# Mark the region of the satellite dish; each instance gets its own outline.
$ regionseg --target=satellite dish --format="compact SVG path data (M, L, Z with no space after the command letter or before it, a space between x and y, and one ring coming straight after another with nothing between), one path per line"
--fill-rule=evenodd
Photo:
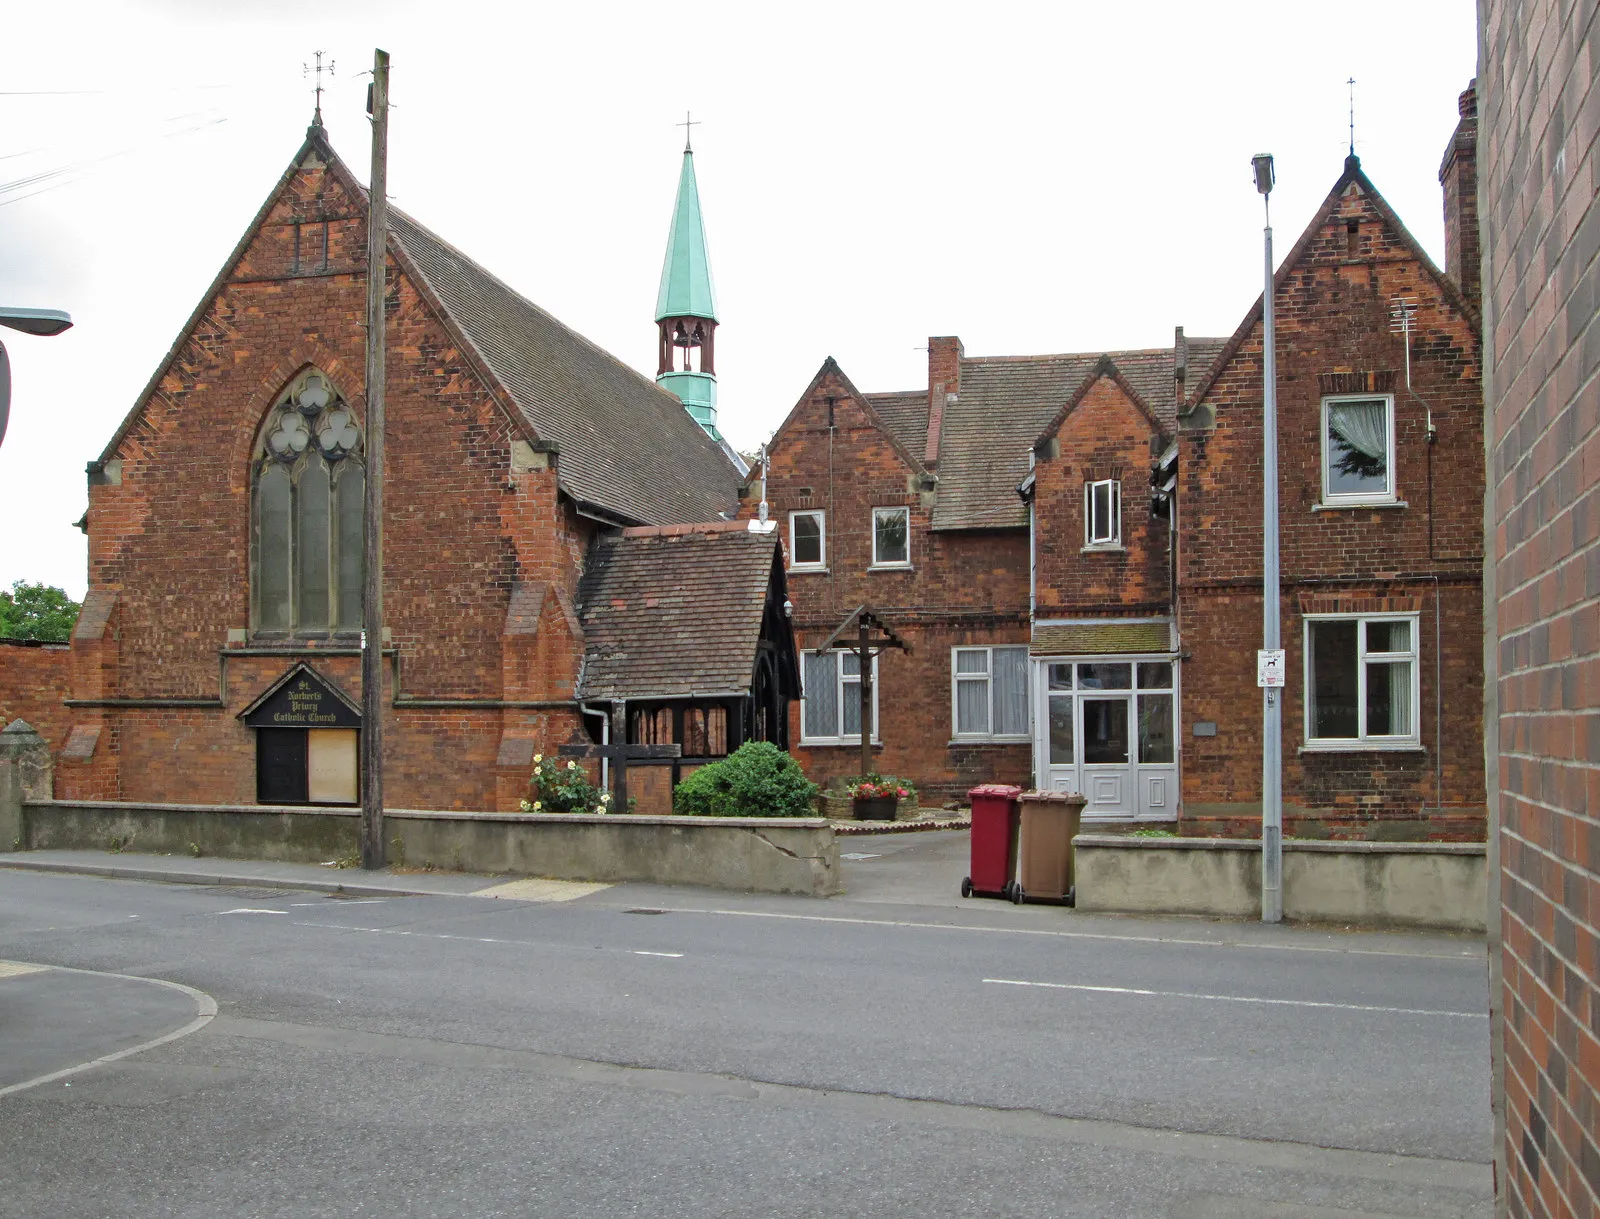
M0 343L0 443L3 443L8 421L11 385L9 362L3 343Z

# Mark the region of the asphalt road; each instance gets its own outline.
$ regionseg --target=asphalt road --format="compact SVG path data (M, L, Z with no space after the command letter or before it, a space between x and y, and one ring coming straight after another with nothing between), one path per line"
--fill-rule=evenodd
M54 968L0 974L0 1215L1041 1215L1293 1219L1489 1215L1488 1043L1481 941L1084 917L1059 908L893 902L896 843L856 839L843 849L887 861L881 882L861 859L851 897L823 902L623 885L569 901L522 902L446 896L358 902L305 893L192 887L0 871L0 959ZM167 1037L152 1048L29 1087L28 1081Z

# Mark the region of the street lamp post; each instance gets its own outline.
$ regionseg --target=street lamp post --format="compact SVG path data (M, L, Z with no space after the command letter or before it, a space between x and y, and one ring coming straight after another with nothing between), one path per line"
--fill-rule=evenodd
M1280 637L1280 582L1277 423L1276 411L1274 277L1269 195L1276 180L1272 155L1260 153L1253 158L1256 186L1264 201L1263 388L1263 644L1258 659L1258 682L1263 692L1262 880L1262 920L1273 924L1282 920L1282 693L1286 676Z
M59 334L73 325L69 314L61 310L20 308L0 306L0 325L24 333L47 337ZM10 390L10 377L9 362L3 343L0 343L0 443L3 443L9 416Z

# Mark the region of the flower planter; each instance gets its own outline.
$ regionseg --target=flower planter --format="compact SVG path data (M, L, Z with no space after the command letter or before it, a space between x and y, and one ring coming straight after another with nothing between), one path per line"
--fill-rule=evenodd
M853 815L856 820L871 820L894 821L899 799L893 796L876 798L856 798L852 799Z

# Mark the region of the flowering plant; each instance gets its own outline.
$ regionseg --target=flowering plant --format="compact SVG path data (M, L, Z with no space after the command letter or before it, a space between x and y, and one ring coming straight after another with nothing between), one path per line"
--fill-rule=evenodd
M529 797L522 800L520 806L523 812L549 812L553 813L586 812L602 813L608 811L611 800L610 793L603 793L589 781L588 775L575 761L569 760L564 763L553 757L535 753L529 784Z
M862 800L889 799L902 800L915 796L915 788L910 782L890 776L883 776L874 773L851 781L847 785L847 791L852 798Z

